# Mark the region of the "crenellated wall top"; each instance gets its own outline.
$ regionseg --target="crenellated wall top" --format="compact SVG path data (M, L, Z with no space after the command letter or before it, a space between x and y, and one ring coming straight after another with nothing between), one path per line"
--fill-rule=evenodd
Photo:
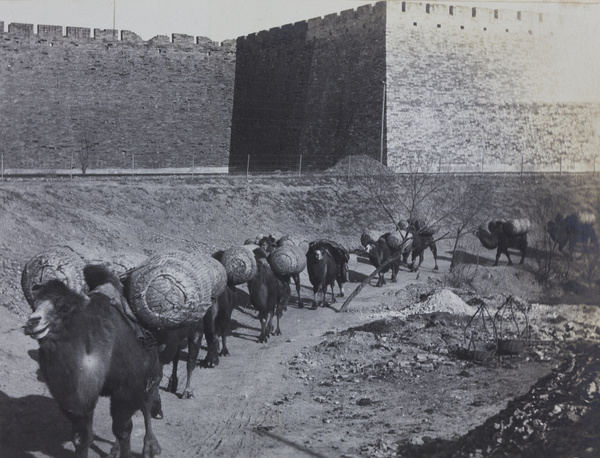
M12 23L8 24L8 31L4 32L4 21L0 21L0 33L7 34L15 37L24 38L38 38L46 40L59 40L63 39L76 40L119 41L125 43L146 43L152 45L163 44L195 44L203 48L209 48L213 49L217 48L230 49L235 47L235 40L226 40L222 42L215 42L206 37L175 33L170 36L164 35L158 35L145 42L140 36L133 32L128 30L105 29L93 28L93 34L91 28L67 26L66 27L55 25L38 24L36 32L33 24L25 23Z
M454 6L449 4L422 2L412 2L390 1L371 3L357 8L293 23L250 34L239 39L253 39L268 34L272 36L284 31L297 30L306 30L306 28L331 27L370 16L376 11L386 9L402 15L408 20L418 22L435 22L439 24L455 23L459 20L468 25L485 26L503 28L523 28L539 30L544 29L549 31L558 24L562 24L567 19L561 15L528 11L507 10L465 6Z

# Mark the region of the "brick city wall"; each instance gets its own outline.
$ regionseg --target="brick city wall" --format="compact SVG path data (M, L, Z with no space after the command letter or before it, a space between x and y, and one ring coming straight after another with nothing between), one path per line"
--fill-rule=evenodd
M402 171L415 167L454 164L467 170L510 171L524 164L526 169L543 170L563 159L590 164L598 153L598 135L600 131L599 48L597 32L579 21L574 28L568 19L535 13L389 1L280 27L219 44L202 37L175 34L144 41L132 31L24 24L0 24L0 150L5 168L59 168L78 167L78 154L89 149L94 153L90 168L130 168L134 157L136 168L230 165L233 171L245 171L249 160L251 170L324 169L350 154L366 154ZM383 112L384 81L387 102Z
M82 28L41 25L35 31L32 24L13 24L0 36L0 149L3 155L4 168L69 168L74 157L74 168L79 168L78 153L87 150L92 152L91 168L129 168L133 165L137 168L207 166L226 166L228 161L235 66L235 41L215 43L205 38L178 34L157 37L145 42L133 32Z
M378 4L289 25L240 38L237 42L235 89L230 160L230 168L235 171L245 170L249 160L250 170L298 169L301 155L302 169L321 169L334 165L338 158L348 155L379 151L381 139L381 83L385 78L385 6Z
M569 61L569 56L583 58L586 53L579 48L586 45L567 18L528 12L508 11L416 3L389 2L387 13L387 125L389 165L406 171L415 165L436 170L440 162L472 170L517 170L523 165L525 170L555 169L562 156L572 162L592 164L598 152L594 132L600 132L600 102L589 90L593 84L589 63ZM564 65L589 71L588 81L576 80Z
M326 168L348 154L366 154L399 170L439 168L474 171L556 170L562 159L592 167L598 151L597 138L600 127L600 99L596 82L598 41L586 39L598 35L593 29L584 35L583 23L571 24L568 18L524 11L510 11L420 3L390 1L274 29L238 39L230 166L244 171L249 157L250 169L296 169L301 155L303 167ZM382 117L383 80L386 84L386 108Z

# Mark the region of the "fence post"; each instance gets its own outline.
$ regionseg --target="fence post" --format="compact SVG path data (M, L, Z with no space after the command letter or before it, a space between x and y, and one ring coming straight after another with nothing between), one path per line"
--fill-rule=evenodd
M134 178L135 162L135 155L136 154L132 153L132 179Z
M1 162L0 166L1 174L1 181L4 181L4 159L3 152L0 156L0 160Z
M250 159L250 155L247 155L247 164L246 177L248 180L249 176L249 167Z
M299 161L299 166L298 177L301 177L302 163L302 154L300 154Z
M193 154L192 159L192 169L191 173L193 179L194 176L195 160L195 154Z
M559 161L559 173L561 177L562 175L562 156Z
M524 156L522 156L521 167L521 179L523 178L524 162Z
M73 178L73 168L74 158L74 154L73 151L71 155L70 168L70 179L72 182Z
M351 156L348 156L348 160L347 175L349 180L350 175L351 165L350 166L351 160Z
M484 171L484 156L482 153L481 164L481 172L483 175Z

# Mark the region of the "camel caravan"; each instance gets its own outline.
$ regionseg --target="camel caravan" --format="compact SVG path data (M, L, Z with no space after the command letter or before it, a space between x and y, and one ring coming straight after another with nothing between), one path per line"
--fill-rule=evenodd
M182 348L187 345L187 380L181 398L194 398L190 383L195 368L199 363L211 368L219 364L219 357L230 355L226 344L233 308L252 306L261 325L257 342L264 343L273 335L282 335L280 321L292 296L291 283L295 283L298 309L304 307L300 292L300 274L306 269L313 293L313 310L336 302L335 283L339 288L338 297L344 297L343 284L349 281L348 270L350 251L335 241L320 239L310 242L288 235L277 240L272 236L261 235L242 244L209 254L173 251L154 255L133 266L98 261L67 246L51 247L30 259L22 270L21 287L32 312L23 331L40 344L39 366L50 392L73 426L72 437L77 456L86 456L93 440L92 419L99 396L110 396L113 431L117 438L110 455L131 457L130 442L132 418L136 411L142 411L146 430L143 453L145 458L160 454L161 448L152 429L152 418L163 418L159 388L165 365L172 364L173 370L166 387L168 393L178 391L177 366ZM360 238L363 250L375 270L367 282L379 273L376 287L385 285L384 274L391 271L391 280L395 282L402 262L411 271L418 272L428 247L434 258L434 270L438 270L436 229L415 218L397 224L395 230L380 235L372 231L364 231ZM479 226L474 234L486 249L495 250L495 267L503 253L512 266L509 248L521 253L520 265L525 261L532 224L526 218L513 219L495 219ZM573 213L565 217L558 215L544 228L560 252L572 257L576 249L598 252L598 241L594 227L596 220L592 213ZM207 347L206 358L198 359L203 337ZM248 295L240 292L239 285L247 285Z

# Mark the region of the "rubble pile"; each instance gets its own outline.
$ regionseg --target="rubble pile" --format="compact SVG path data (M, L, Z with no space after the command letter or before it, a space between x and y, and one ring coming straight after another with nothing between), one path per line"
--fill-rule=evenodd
M433 439L422 445L415 445L408 440L394 451L394 456L419 457L538 456L597 456L600 452L600 372L600 344L580 341L569 346L565 362L548 376L538 381L527 394L510 402L504 410L456 441Z

